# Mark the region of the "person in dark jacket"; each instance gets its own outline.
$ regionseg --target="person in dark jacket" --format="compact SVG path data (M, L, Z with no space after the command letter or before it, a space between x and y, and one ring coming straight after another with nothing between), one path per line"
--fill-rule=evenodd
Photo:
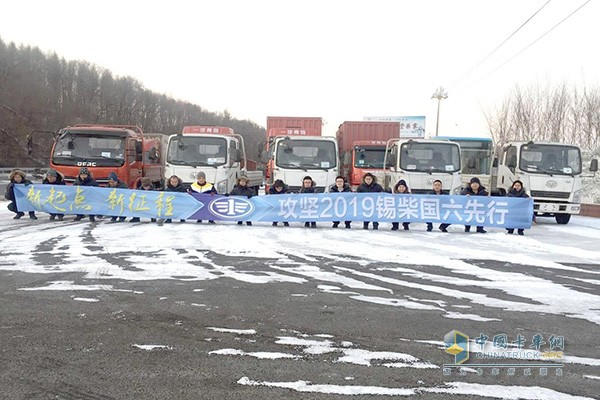
M89 186L96 187L100 185L96 182L93 178L90 172L87 167L83 167L79 169L79 173L73 185L84 186ZM83 219L85 215L79 214L75 217L74 221L79 221ZM90 222L95 222L95 215L89 215Z
M187 193L188 191L184 185L183 186L183 181L176 175L172 175L168 180L166 187L165 187L164 191L169 192L176 192ZM172 223L172 219L167 219L166 218L165 223ZM186 220L184 219L180 219L181 224L186 222Z
M288 194L289 192L289 188L281 179L277 179L269 189L268 191L268 195ZM277 223L276 221L272 223L272 226L278 226L278 221ZM283 222L284 226L289 226L289 222Z
M336 176L335 184L330 187L329 190L330 193L345 193L352 192L351 188L346 182L343 176ZM345 221L345 229L351 229L351 221ZM333 221L332 228L338 228L340 221Z
M6 186L5 198L10 201L7 207L8 209L16 214L12 219L19 219L26 214L18 210L14 190L14 184L22 184L27 185L31 184L31 181L26 179L26 173L20 170L16 169L11 171L9 175L10 183ZM37 220L37 218L34 211L30 211L29 214L30 219Z
M442 188L442 184L441 180L435 180L433 183L433 190L427 194L434 195L444 195ZM445 233L448 233L447 228L451 225L446 223L442 223L439 227L439 230ZM427 222L427 231L429 232L433 230L433 224L429 222Z
M402 179L398 181L394 187L394 192L392 193L399 194L410 194L410 191L407 184L405 180ZM391 230L398 230L399 228L399 222L394 222L393 221ZM405 230L409 230L409 226L410 222L404 222L402 223L404 231Z
M302 183L302 187L299 192L300 193L317 193L316 190L316 184L312 179L310 176L305 176L303 179ZM314 221L309 222L307 221L304 225L305 227L316 228L316 222Z
M481 185L479 178L472 177L468 186L462 190L461 194L469 196L473 195L474 196L488 196L488 192L487 192L485 187ZM477 233L485 233L488 232L484 230L483 226L477 226ZM470 225L465 225L465 232L470 232Z
M47 173L45 178L42 182L42 184L61 185L65 185L64 179L62 174L57 171L53 169L49 169ZM53 221L57 218L62 221L64 217L64 214L60 213L59 214L55 213L51 213L49 219Z
M526 192L521 181L519 180L515 180L512 185L506 196L511 197L527 198L529 197ZM506 228L508 234L514 234L514 228ZM517 229L518 235L524 235L524 229Z
M118 177L117 173L113 172L112 172L108 175L107 188L112 189L126 189L128 188L126 183L118 179ZM120 216L122 217L112 216L111 218L111 222L116 222L118 217L118 222L124 222L126 218L127 217Z
M237 185L231 190L230 195L233 196L245 196L248 198L250 198L257 195L253 188L247 186L249 181L246 176L240 176L237 180ZM246 221L246 226L252 226L252 221ZM243 221L238 221L237 224L239 225L243 225Z
M143 177L140 182L140 186L138 190L147 191L151 191L155 190L152 181L149 177ZM138 217L133 217L129 222L133 223L138 222L140 222L140 218ZM156 222L156 218L151 218L151 222Z
M371 173L367 173L362 177L362 182L357 189L357 193L365 193L384 192L383 187L377 183L376 177ZM373 230L378 230L379 223L375 220L373 223ZM363 229L368 229L369 221L365 221L363 224Z

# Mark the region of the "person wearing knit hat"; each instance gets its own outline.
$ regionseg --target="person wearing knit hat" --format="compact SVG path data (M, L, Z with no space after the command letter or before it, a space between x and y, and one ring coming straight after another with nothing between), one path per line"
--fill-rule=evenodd
M10 183L6 186L5 198L10 201L7 207L8 209L16 214L12 219L19 219L26 214L18 210L14 190L15 184L22 184L27 185L31 184L31 181L26 179L26 173L20 170L16 169L11 171L9 175ZM30 211L29 214L30 219L37 220L37 218L34 211Z
M42 184L61 185L65 185L65 183L62 175L53 169L49 169L46 174L46 178L42 182ZM57 217L59 221L64 219L64 214L51 213L49 219L53 222Z
M473 177L470 181L469 185L461 192L462 195L473 196L488 196L488 192L487 192L485 187L481 185L479 178ZM484 230L483 226L477 226L477 233L485 233L488 232ZM470 232L470 225L465 225L465 232Z
M410 194L410 191L407 184L405 180L401 179L395 184L393 193L398 194ZM392 226L391 230L395 230L394 231L399 229L399 222L392 222ZM405 230L409 230L409 226L410 222L404 222L402 223L404 231Z
M92 176L92 175L86 166L79 169L79 173L73 184L77 186L90 186L95 187L99 186ZM79 221L84 218L84 214L77 214L73 221ZM90 222L95 222L95 215L89 215Z
M107 181L107 188L112 189L126 189L128 188L126 183L118 179L118 177L117 173L113 171L109 173ZM127 217L121 216L111 216L111 222L117 222L117 218L119 222L124 222L126 218Z
M196 176L196 181L190 187L191 193L208 194L212 195L217 194L217 191L213 184L206 181L206 175L204 171L199 171ZM207 221L211 224L216 223L212 220ZM202 220L197 220L198 224L202 222Z
M151 191L155 190L151 178L147 177L143 177L140 181L140 185L139 190L147 191ZM140 218L138 217L134 217L128 221L131 223L140 222ZM151 218L151 222L156 222L156 218Z
M288 194L290 191L288 185L287 185L280 179L276 179L273 184L269 189L267 194L269 195ZM276 226L278 225L278 221L274 221L273 223L272 221L272 226ZM289 222L285 221L283 222L284 226L289 226Z
M237 185L231 190L230 195L233 196L244 196L250 198L256 196L257 194L254 188L248 186L249 180L246 176L240 176L237 180ZM252 221L246 221L246 226L252 226ZM243 221L238 221L237 224L239 225L243 225Z

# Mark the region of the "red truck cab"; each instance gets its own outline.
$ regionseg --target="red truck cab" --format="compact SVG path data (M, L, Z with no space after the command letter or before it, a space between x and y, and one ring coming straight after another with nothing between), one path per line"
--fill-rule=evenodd
M64 175L66 184L73 184L77 177L81 167L87 167L100 186L107 186L108 176L111 172L115 172L120 180L126 183L129 188L135 188L139 183L142 177L150 177L156 186L162 186L164 165L161 155L161 141L159 137L145 138L140 127L127 125L78 124L61 129L52 149L49 166Z

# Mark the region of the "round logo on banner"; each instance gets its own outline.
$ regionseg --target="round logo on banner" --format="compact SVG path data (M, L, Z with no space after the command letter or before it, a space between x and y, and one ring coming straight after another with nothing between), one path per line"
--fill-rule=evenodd
M231 197L225 197L212 201L209 206L210 212L223 218L232 219L240 218L248 215L254 211L254 205L247 198L230 196Z

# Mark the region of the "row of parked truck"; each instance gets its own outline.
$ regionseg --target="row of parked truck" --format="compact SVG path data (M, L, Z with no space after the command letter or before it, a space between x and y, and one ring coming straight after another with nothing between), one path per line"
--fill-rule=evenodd
M428 139L405 137L398 122L346 121L339 126L335 137L322 135L322 119L301 117L268 117L265 148L260 155L262 170L257 170L257 163L248 158L243 136L226 127L214 126L185 126L181 133L170 135L144 133L139 127L123 125L74 125L61 130L53 146L50 165L63 174L67 183L74 182L80 167L88 167L101 185L106 184L110 172L115 172L130 188L135 188L143 177L150 177L157 187L163 186L170 175L177 175L187 184L191 184L200 170L204 172L207 180L214 183L219 193L230 193L240 175L248 177L250 187L269 186L278 178L287 183L292 191L299 191L303 176L310 175L321 192L327 191L338 175L344 176L352 187L358 186L365 173L369 172L376 176L385 188L390 190L398 180L405 179L413 194L428 193L434 180L441 180L446 193L457 194L472 177L477 176L490 192L497 195L504 195L515 180L521 180L534 202L534 213L543 216L554 216L559 224L567 224L571 215L580 213L582 158L578 146L555 143L511 142L496 146L490 138L437 137ZM592 160L589 170L595 173L598 167L597 160Z

